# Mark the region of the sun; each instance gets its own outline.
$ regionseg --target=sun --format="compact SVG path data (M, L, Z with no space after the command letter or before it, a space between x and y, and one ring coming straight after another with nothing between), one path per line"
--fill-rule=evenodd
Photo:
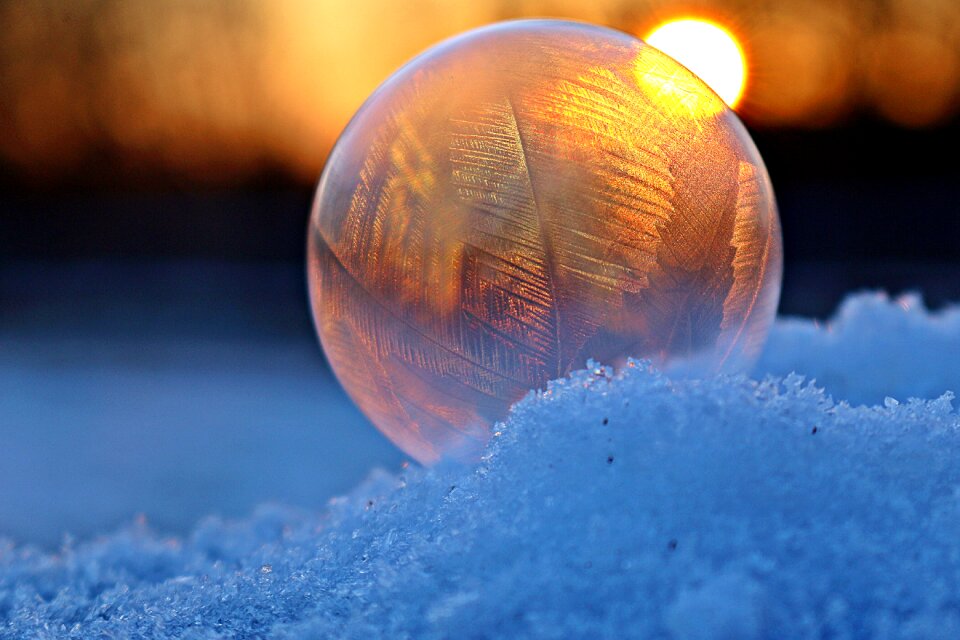
M742 95L746 79L746 64L743 51L737 40L728 30L707 20L695 18L685 18L667 21L654 29L643 39L649 44L675 59L696 74L709 86L731 107L735 107Z

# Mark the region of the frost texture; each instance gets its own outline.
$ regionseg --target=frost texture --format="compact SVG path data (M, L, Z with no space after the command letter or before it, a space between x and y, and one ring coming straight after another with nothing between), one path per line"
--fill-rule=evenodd
M801 377L674 382L638 362L614 376L610 369L593 365L524 400L501 426L477 468L405 469L398 477L379 472L350 496L336 500L322 514L267 507L240 522L206 521L186 540L162 539L141 523L96 541L66 546L55 554L0 545L0 638L319 638L570 637L705 638L959 638L960 625L960 422L949 393L930 400L908 400L911 390L953 383L960 373L955 356L960 310L927 315L913 297L897 301L869 295L847 301L830 331L799 320L779 323L763 365L779 372L803 366L859 399L881 398L876 406L850 407Z

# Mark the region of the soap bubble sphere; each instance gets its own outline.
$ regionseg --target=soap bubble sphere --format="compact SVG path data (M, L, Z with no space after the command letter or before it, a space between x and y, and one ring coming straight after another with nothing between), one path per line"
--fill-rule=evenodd
M664 366L683 361L701 372L736 369L750 363L762 344L775 313L781 277L781 243L778 216L766 169L746 130L729 108L698 78L664 54L621 32L562 21L517 21L475 30L435 46L396 72L367 101L342 134L320 180L310 223L308 268L314 321L330 363L347 392L376 426L409 455L426 464L444 457L472 459L515 400L593 359L614 365L629 356L647 357Z

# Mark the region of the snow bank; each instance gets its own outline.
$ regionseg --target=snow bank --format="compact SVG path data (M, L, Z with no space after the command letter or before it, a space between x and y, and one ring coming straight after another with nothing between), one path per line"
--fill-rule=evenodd
M796 368L819 376L839 398L841 391L857 402L886 398L877 406L856 407L832 400L822 389L798 376L673 382L639 362L618 373L593 365L518 404L477 468L406 469L398 476L376 473L350 496L334 500L325 514L266 507L243 521L207 520L185 539L163 539L140 523L99 540L66 546L54 555L16 546L0 547L0 637L5 638L360 638L571 637L706 638L959 638L960 622L960 420L945 389L960 376L956 355L960 319L956 310L927 315L914 298L896 301L870 295L850 300L828 330L795 320L779 324L761 366L780 373ZM906 400L906 395L932 391L929 400Z
M832 319L826 323L797 319L780 319L775 325L755 373L783 375L798 371L815 380L835 398L845 400L852 404L881 404L888 395L900 399L912 397L936 398L946 390L960 391L960 307L951 307L935 313L927 312L919 296L911 293L892 300L882 293L864 293L846 298Z

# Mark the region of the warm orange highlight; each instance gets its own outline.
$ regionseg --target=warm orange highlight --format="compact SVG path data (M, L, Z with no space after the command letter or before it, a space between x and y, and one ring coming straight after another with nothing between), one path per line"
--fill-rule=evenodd
M701 18L684 18L670 20L659 25L644 37L645 41L684 65L715 91L730 107L735 107L742 96L746 82L747 70L746 57L737 37L723 26Z

